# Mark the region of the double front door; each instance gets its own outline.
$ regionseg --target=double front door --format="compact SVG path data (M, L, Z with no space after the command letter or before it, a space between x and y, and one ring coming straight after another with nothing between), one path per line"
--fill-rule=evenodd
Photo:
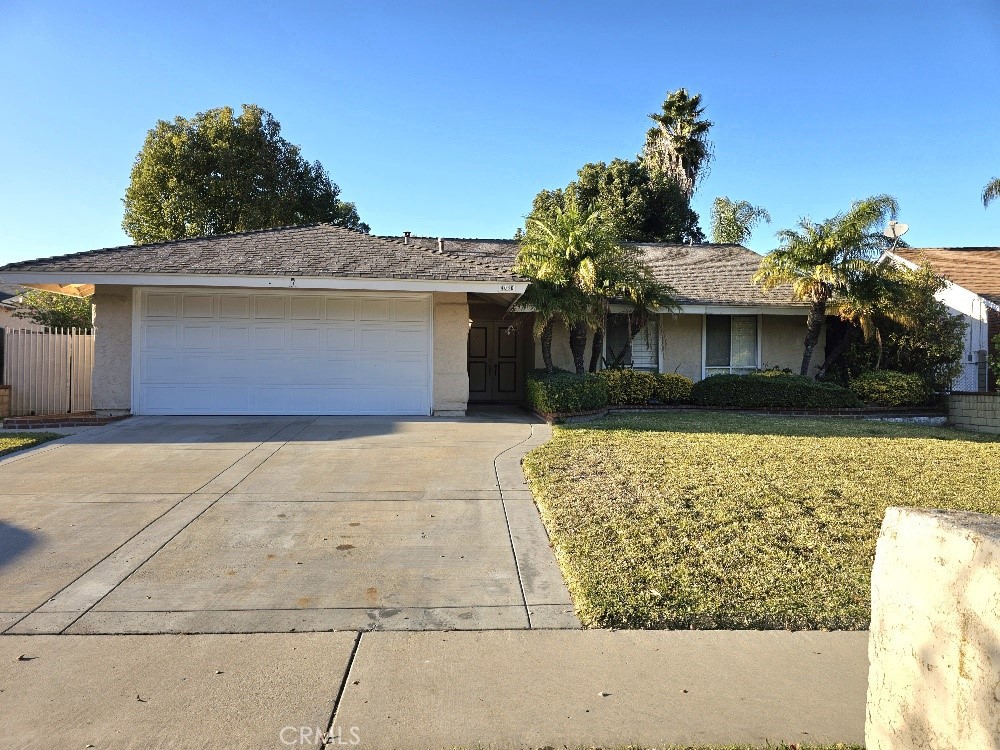
M471 322L468 343L468 367L470 387L470 401L490 402L505 401L519 401L522 396L523 375L522 370L522 340L523 332L520 325L506 321Z

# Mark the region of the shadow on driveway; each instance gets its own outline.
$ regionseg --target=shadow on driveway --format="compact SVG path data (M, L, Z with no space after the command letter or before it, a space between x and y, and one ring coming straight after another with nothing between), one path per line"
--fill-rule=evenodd
M34 547L39 543L39 537L31 531L0 521L0 568L4 567Z

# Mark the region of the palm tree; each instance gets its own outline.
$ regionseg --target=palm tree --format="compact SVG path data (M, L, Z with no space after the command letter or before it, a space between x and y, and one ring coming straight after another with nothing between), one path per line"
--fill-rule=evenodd
M663 104L661 112L648 115L656 123L648 132L642 156L651 172L668 174L675 179L690 201L700 177L704 177L704 170L711 158L711 143L706 136L714 123L703 118L704 109L701 94L689 95L685 88L669 93Z
M652 305L669 302L666 288L657 284L643 264L641 251L634 245L624 245L617 241L597 212L584 213L574 199L568 198L563 206L554 206L551 211L528 219L516 263L516 272L532 280L540 288L529 292L527 303L534 307L533 298L545 305L540 315L536 312L536 321L542 320L539 330L547 369L551 367L551 326L557 320L563 320L568 325L575 369L579 374L585 372L584 361L588 331L595 330L602 338L609 300L622 298L637 304Z
M994 178L987 183L981 195L984 207L988 207L991 202L995 199L1000 198L1000 178Z
M544 281L535 280L527 288L525 292L514 305L517 311L534 311L534 334L539 337L544 365L547 372L551 373L555 370L552 355L553 332L556 321L561 322L569 327L584 304L581 298L570 290Z
M877 272L875 262L887 245L879 229L890 218L895 218L898 208L896 200L887 194L855 202L849 211L817 224L806 218L800 220L798 230L787 229L777 232L781 245L765 257L753 278L765 291L784 285L791 285L795 299L810 303L801 369L801 375L808 375L812 356L823 329L828 305L834 298L850 289L855 281Z
M763 207L755 206L744 200L734 201L724 196L715 198L712 209L712 243L738 244L743 245L750 239L754 226L761 221L770 223L771 217L768 211Z
M912 313L910 301L920 288L919 272L891 264L873 264L864 272L859 274L831 300L830 311L850 325L841 339L827 357L817 372L817 378L822 379L830 369L848 350L860 332L865 342L876 340L878 353L876 369L881 367L883 347L881 327L887 321L898 323L910 329L918 324Z

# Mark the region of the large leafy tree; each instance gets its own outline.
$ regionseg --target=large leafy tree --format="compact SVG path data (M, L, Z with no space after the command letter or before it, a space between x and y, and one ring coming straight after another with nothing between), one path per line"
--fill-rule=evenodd
M20 307L13 313L16 317L29 320L49 328L75 328L89 330L92 325L92 311L90 297L76 297L38 290L27 290L21 294Z
M935 296L947 285L944 280L925 267L913 270L891 266L890 271L901 284L903 298L895 301L895 306L904 313L890 317L884 314L888 305L874 315L872 323L878 330L878 336L871 335L866 339L856 334L850 335L854 327L846 329L850 339L843 353L831 362L827 372L827 377L845 382L866 371L880 367L920 375L934 392L943 392L949 389L954 378L961 374L966 328L964 317L950 314L948 307Z
M994 178L985 185L981 197L985 208L986 206L987 208L992 201L1000 197L1000 178Z
M879 195L855 202L848 211L819 223L802 218L797 229L785 229L778 232L780 246L765 257L753 279L767 291L782 285L790 285L796 299L810 303L801 370L801 375L808 375L813 353L821 335L831 300L848 293L858 281L879 273L875 263L888 244L880 228L890 218L895 218L898 208L896 200L889 195Z
M540 217L528 219L519 251L516 267L517 272L533 281L526 301L536 307L536 325L540 326L543 356L547 369L551 369L551 328L555 320L561 319L568 323L575 370L584 373L587 336L590 330L595 330L595 340L603 334L609 299L623 299L644 310L673 304L668 289L655 281L642 261L641 249L620 243L597 211L585 211L571 198ZM592 370L597 368L592 356Z
M122 228L138 244L315 222L328 222L367 233L369 226L361 222L354 205L340 200L340 188L332 181L320 162L303 159L299 147L282 138L280 124L268 112L255 105L244 105L239 116L228 106L199 113L192 119L178 117L172 122L160 121L148 133L143 147L135 161L124 199L125 211Z
M668 94L662 105L660 112L648 115L655 125L648 131L643 153L644 160L652 172L672 176L690 200L700 180L707 174L707 166L712 157L712 145L707 136L713 123L703 117L704 109L701 94L690 95L686 89L682 88Z
M700 242L704 240L697 213L690 207L689 200L674 179L662 174L652 174L642 160L616 159L609 163L599 162L586 164L578 171L576 180L570 182L565 189L542 190L535 197L529 219L539 219L557 209L564 209L568 198L588 213L598 212L607 228L622 242Z
M734 201L724 196L713 200L711 237L713 243L744 244L749 241L755 226L762 221L770 223L771 219L769 212L764 207L756 206L744 200Z

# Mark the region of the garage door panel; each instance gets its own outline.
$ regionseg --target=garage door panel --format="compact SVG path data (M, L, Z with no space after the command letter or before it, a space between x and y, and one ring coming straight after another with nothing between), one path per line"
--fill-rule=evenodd
M246 295L220 295L219 304L219 314L220 318L248 319L250 316L250 297Z
M290 318L294 320L320 320L323 298L314 296L306 297L292 297L290 301Z
M145 296L143 310L145 317L176 317L178 314L178 295L173 293L150 293Z
M144 327L144 337L147 349L176 349L178 342L177 324L164 322L165 323L147 323Z
M143 293L137 397L139 414L429 414L430 304L429 295L386 295L253 292L149 292Z
M187 319L194 318L215 318L215 295L207 294L182 294L182 317Z
M215 340L215 326L211 325L183 325L181 335L181 346L185 349L214 349L216 345Z
M427 352L427 334L426 329L414 328L408 328L406 329L393 329L391 332L391 339L390 346L392 351L397 352Z
M253 347L255 350L274 351L284 349L286 340L286 328L283 326L271 325L272 326L256 325L253 330Z
M286 298L282 296L258 295L253 298L254 306L254 317L258 319L286 319Z
M314 353L322 350L323 346L322 341L322 331L318 328L292 328L290 332L289 344L292 351L308 351Z
M366 299L362 298L360 302L360 313L359 320L366 322L388 322L390 319L391 301L387 299Z
M328 350L343 351L354 351L356 348L356 336L357 332L354 327L348 327L334 326L326 330L326 347Z
M357 298L326 298L326 320L354 321L357 317Z
M218 329L218 345L220 349L247 350L250 345L250 330L249 326L220 325Z

